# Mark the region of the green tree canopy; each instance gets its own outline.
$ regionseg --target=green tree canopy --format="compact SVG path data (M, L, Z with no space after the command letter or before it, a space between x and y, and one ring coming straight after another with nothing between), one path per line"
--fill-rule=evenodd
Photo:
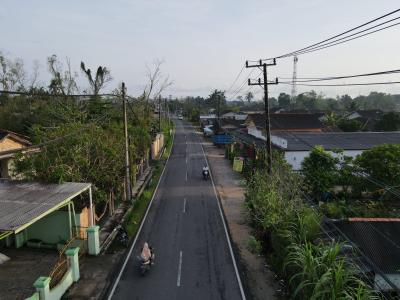
M383 115L381 119L377 122L375 126L375 130L380 131L395 131L400 130L400 117L399 113L392 112L386 113L388 114Z
M331 153L326 152L322 146L316 146L310 153L310 155L303 160L302 165L302 173L304 177L305 182L318 199L320 198L322 193L326 192L332 187L335 182L337 174L337 170L336 166L339 161L330 154Z
M362 172L363 172L372 178L372 179L377 180L391 186L400 186L400 144L385 144L377 146L365 151L360 155L356 158L355 162Z
M290 105L290 95L289 95L285 93L280 93L278 97L278 103L279 107L288 108Z
M123 131L120 126L115 126L105 129L95 123L87 124L74 123L62 125L52 130L44 129L37 126L33 128L35 145L64 136L64 138L56 142L51 143L42 148L40 152L27 157L17 162L17 170L26 176L27 179L53 183L58 183L70 181L81 182L89 182L94 184L95 198L96 204L105 201L108 193L112 190L117 194L122 191L122 184L124 176L124 146ZM131 161L134 161L134 145L130 144Z

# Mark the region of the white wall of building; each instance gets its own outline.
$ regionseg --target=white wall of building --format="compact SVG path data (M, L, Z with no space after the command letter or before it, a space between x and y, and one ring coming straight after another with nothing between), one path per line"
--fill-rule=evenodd
M286 151L284 156L286 161L292 166L293 170L301 170L301 165L304 159L309 156L310 152L311 151ZM362 150L344 150L343 155L348 156L355 158L355 157L363 152ZM334 153L331 151L326 151L331 154L335 157L338 157L338 154Z
M260 139L265 140L266 140L266 139L262 133L262 131L258 129L254 126L251 126L247 128L248 130L248 134Z

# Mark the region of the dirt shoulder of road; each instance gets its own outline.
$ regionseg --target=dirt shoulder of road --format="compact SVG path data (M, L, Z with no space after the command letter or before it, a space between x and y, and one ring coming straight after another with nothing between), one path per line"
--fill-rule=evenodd
M267 268L265 258L249 251L248 244L252 232L252 228L247 223L247 214L244 206L245 196L244 197L245 190L243 178L237 173L233 171L229 160L225 159L225 149L217 147L203 138L203 145L211 170L216 189L220 199L231 237L235 250L236 259L239 260L241 277L247 291L248 298L260 300L263 299L278 299L276 292L279 288L279 284L275 278L275 274Z

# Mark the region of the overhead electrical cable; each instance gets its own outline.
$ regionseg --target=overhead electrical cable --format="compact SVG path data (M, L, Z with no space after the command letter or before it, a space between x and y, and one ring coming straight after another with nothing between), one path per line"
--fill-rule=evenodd
M245 68L245 67L244 63L241 69L231 85L230 86L226 91L225 93L229 93L239 78Z
M386 26L382 28L372 31L366 33L352 38L348 38L351 36L344 37L348 39L345 40L339 39L343 41L341 41L337 40L308 50L296 53L294 55L300 55L308 53L313 52L327 48L341 44L349 41L363 37L380 31L396 26L400 25L400 22L394 24ZM292 55L285 55L287 56L277 57L280 58L286 58L284 57L294 56Z
M254 71L256 69L252 69L247 76L243 81L238 89L234 92L232 94L229 98L234 98L237 94L241 92L246 84L247 84L248 80ZM260 75L262 73L260 72L256 77Z
M319 50L336 45L358 38L389 28L395 26L400 24L398 23L394 24L372 31L366 33L361 35L356 35L365 32L383 25L398 19L399 18L394 18L358 32L347 35L347 34L364 27L377 21L385 18L396 13L400 12L399 8L388 13L357 26L328 38L321 41L291 52L281 55L274 57L262 59L265 60L270 60L278 58L282 58L302 54ZM252 62L258 62L258 60ZM348 36L341 37L345 35ZM355 35L358 36L351 37Z
M72 95L54 94L36 93L24 92L10 91L0 90L0 94L15 95L35 96L50 97L96 97L105 97L103 96L115 97L119 95L113 94L70 94Z
M330 87L349 86L361 86L380 85L399 84L400 84L400 81L390 81L388 82L378 82L362 83L358 83L340 84L305 84L299 83L296 85L302 86L321 87ZM286 84L292 84L292 82L281 82L279 83Z
M375 72L373 73L368 73L353 75L332 76L326 77L298 77L296 81L295 82L300 82L319 81L330 80L341 79L357 77L371 76L380 75L388 75L398 73L400 73L400 69L396 70L386 71ZM291 77L278 77L278 79L285 80L290 80L290 82L294 82L291 79L293 78ZM279 81L282 82L286 82L284 81Z
M376 72L352 75L337 76L325 77L315 78L317 77L311 78L306 78L308 77L303 78L299 78L295 81L296 83L311 82L321 81L334 80L350 78L363 77L373 76L382 75L386 75L400 73L400 69L395 69L397 70L392 70ZM293 81L283 82L282 81L279 83L293 83ZM277 77L280 79L291 79L289 78Z
M292 52L276 57L279 58L290 55L291 56L296 55L294 54L311 48L322 44L335 39L346 34L361 28L365 26L373 23L377 21L385 18L398 12L400 12L400 8L390 12L384 15L374 19L355 27L341 33L333 36L317 43L316 43Z

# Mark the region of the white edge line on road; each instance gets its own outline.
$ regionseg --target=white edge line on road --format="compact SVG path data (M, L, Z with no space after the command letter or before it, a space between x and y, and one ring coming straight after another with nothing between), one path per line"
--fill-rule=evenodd
M182 263L182 259L183 253L184 252L180 251L179 263L178 268L177 283L177 287L180 287L181 283L181 275Z
M183 211L183 213L186 213L186 198L184 198Z
M207 165L209 169L210 175L211 180L215 196L218 206L223 225L226 236L227 241L230 252L234 267L238 284L240 289L242 300L246 300L246 298L241 280L237 266L235 257L231 243L227 228L225 221L220 203L216 189L212 174L211 169L209 165L208 160L205 154L203 143L204 142L201 142L201 146L204 157Z
M156 194L158 190L159 185L163 177L165 169L166 169L172 152L172 148L174 143L175 133L174 131L174 133L172 143L171 151L168 156L167 160L160 177L152 197L145 214L131 246L125 260L123 265L115 281L112 289L107 299L111 300L113 296L117 286L123 273L131 255L134 247L141 232L143 226L148 214L151 207Z

